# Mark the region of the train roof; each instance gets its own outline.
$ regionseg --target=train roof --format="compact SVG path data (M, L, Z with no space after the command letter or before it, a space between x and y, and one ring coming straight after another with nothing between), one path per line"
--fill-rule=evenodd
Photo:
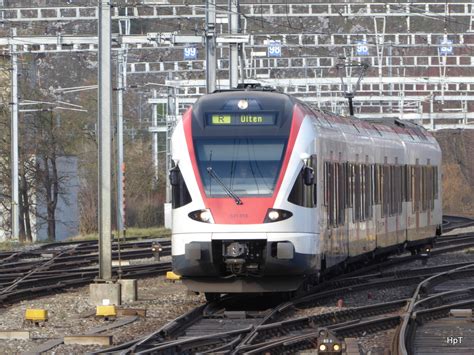
M391 117L369 118L360 118L353 116L342 116L311 106L307 103L291 95L279 91L272 87L266 86L256 83L247 83L243 84L239 84L237 88L231 89L219 89L210 94L202 96L195 104L194 109L207 111L225 108L226 101L235 103L234 99L249 98L250 94L255 99L259 106L254 109L277 109L288 112L296 102L314 113L320 123L324 126L327 124L334 128L344 125L354 127L356 131L360 131L361 129L373 131L382 137L388 133L411 136L411 140L428 141L432 135L425 129L421 126L412 122ZM248 104L252 105L252 101Z

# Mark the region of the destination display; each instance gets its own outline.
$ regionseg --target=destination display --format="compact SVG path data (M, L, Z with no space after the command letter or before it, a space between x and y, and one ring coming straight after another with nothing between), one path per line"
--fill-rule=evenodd
M268 125L274 125L276 121L276 113L267 112L265 113L260 112L254 113L244 112L246 113L211 113L207 115L207 125L219 125L226 126L224 125L241 126Z

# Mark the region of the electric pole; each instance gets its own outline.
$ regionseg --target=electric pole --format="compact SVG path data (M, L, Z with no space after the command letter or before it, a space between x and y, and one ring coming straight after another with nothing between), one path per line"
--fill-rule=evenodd
M111 72L111 9L110 0L100 0L99 9L99 95L98 100L99 104L98 115L98 131L97 133L99 145L99 267L99 279L104 280L111 280L112 276L111 249L111 191L112 187L111 180L111 155L112 151L111 128L111 106L112 98L111 81L112 77Z
M152 147L153 151L154 176L154 186L158 186L157 185L159 178L159 167L158 144L158 130L154 130L152 134L153 134L153 143ZM152 126L156 129L158 126L158 119L157 104L153 102L152 107ZM153 99L157 99L157 92L154 88L153 93Z
M128 45L122 43L117 55L117 168L117 204L116 208L117 222L117 227L118 233L124 234L126 226L125 225L125 215L124 176L125 170L124 155L123 132L123 94L125 90L127 69L126 58L128 47ZM130 23L129 19L119 21L119 33L121 34L130 35Z
M229 46L229 89L236 88L238 84L238 43L231 43ZM239 27L239 17L237 0L228 0L228 9L229 13L228 17L229 27L229 34L234 35L238 33Z
M169 179L169 171L171 167L171 131L175 121L176 121L176 116L178 113L176 93L176 88L168 85L168 100L167 105L168 109L168 113L166 117L166 156L165 160L166 182L166 202L169 203L171 202L171 187ZM171 73L169 76L171 80Z
M216 9L215 0L207 0L206 5L206 72L206 81L207 93L212 93L216 88L216 35L215 31L216 15Z
M117 64L117 136L117 214L117 227L118 233L123 233L124 229L124 193L123 179L124 163L123 136L123 102L124 80L124 52L122 48L118 51Z
M18 68L17 45L11 45L10 47L12 70L11 104L11 190L12 197L11 200L11 223L12 239L17 240L19 239L19 177L18 168L19 164L18 119ZM12 31L12 36L16 37L16 30L15 27Z

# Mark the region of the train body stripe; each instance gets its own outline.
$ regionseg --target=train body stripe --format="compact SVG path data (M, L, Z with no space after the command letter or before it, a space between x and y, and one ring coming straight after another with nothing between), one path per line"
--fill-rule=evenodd
M288 165L295 143L298 134L303 121L304 115L300 108L295 103L293 111L291 127L287 145L280 173L275 188L273 195L270 197L245 197L241 198L243 205L237 205L233 199L229 197L216 197L211 198L206 196L197 164L193 141L192 130L192 114L190 109L183 119L184 130L189 153L195 177L203 200L206 208L210 208L215 224L258 224L263 223L267 209L273 207L287 169Z

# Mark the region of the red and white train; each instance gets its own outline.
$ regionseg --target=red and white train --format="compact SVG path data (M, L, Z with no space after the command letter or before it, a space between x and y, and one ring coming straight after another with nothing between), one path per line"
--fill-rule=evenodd
M343 117L317 111L291 96L274 91L254 88L223 91L203 96L186 112L174 131L172 139L172 158L175 166L170 172L173 205L172 252L173 268L190 290L206 293L210 298L225 293L270 292L286 292L296 290L309 278L318 276L321 271L337 268L405 249L415 252L427 245L441 232L442 217L440 184L441 174L441 153L438 143L431 134L415 124L394 120L372 121Z

